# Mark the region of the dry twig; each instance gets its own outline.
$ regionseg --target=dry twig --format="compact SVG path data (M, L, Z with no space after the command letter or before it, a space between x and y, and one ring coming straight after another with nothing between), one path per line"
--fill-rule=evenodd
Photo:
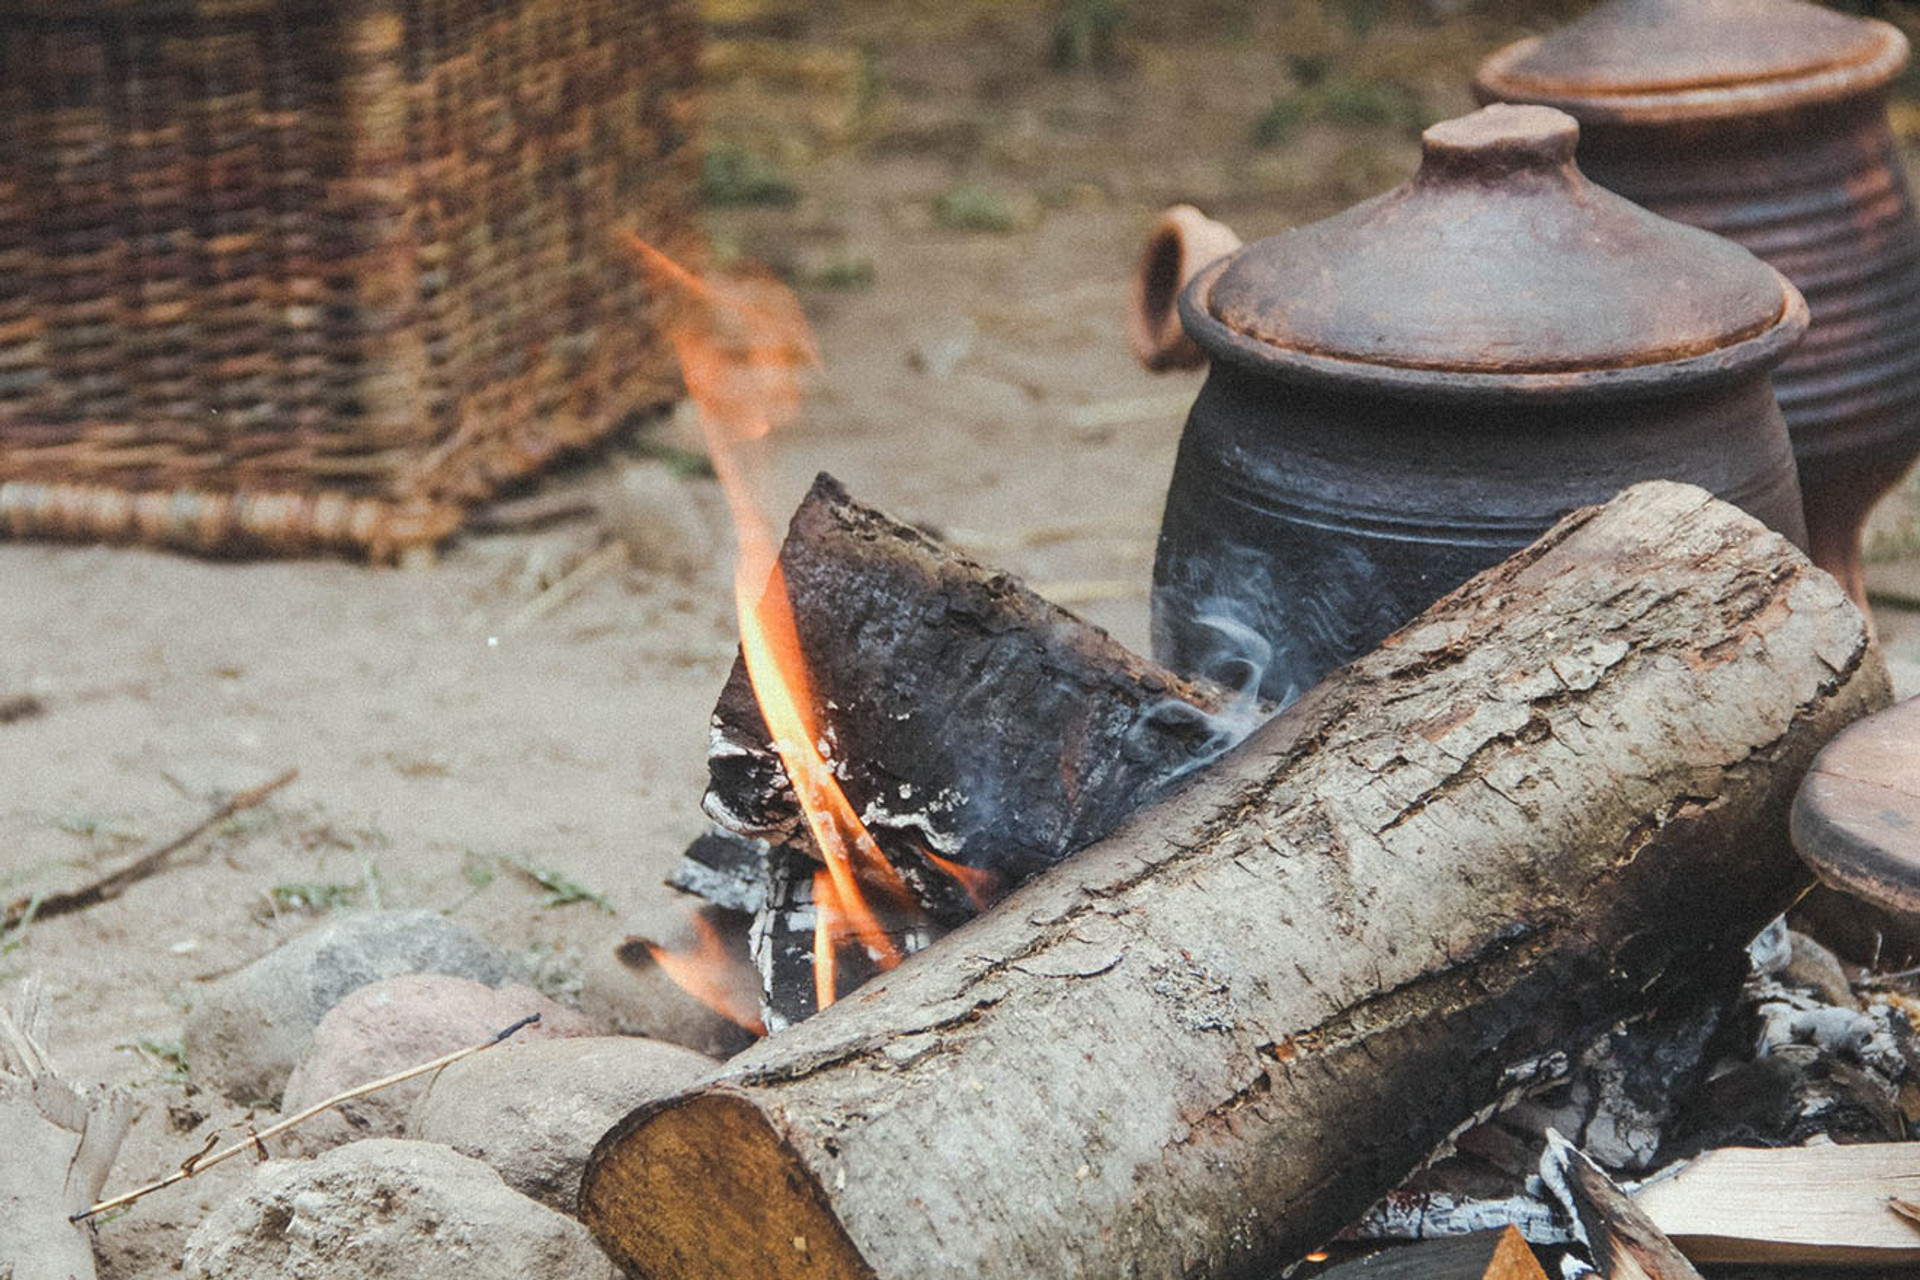
M550 614L571 600L593 581L605 573L625 565L629 554L625 543L614 540L585 558L560 579L544 590L498 627L494 634L502 637L515 634Z
M289 769L260 786L233 795L189 831L133 860L124 866L76 890L27 897L10 904L0 914L0 931L10 931L25 922L76 912L115 898L130 886L160 871L171 856L222 822L263 802L270 794L296 779L298 769Z
M485 1041L450 1052L434 1059L332 1095L299 1112L209 1155L204 1148L183 1162L178 1169L164 1177L107 1200L101 1201L70 1217L75 1223L133 1202L152 1193L192 1177L235 1156L251 1151L267 1157L264 1143L338 1105L434 1071L505 1041L521 1030L541 1020L537 1012L514 1023Z

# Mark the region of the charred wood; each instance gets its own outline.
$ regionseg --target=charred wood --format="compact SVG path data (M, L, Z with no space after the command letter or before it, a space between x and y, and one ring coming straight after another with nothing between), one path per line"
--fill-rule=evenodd
M1556 1133L1549 1133L1549 1145L1542 1159L1541 1177L1573 1224L1576 1239L1584 1245L1600 1280L1701 1280L1699 1272L1657 1225L1593 1161Z
M924 533L853 501L836 481L822 474L792 520L779 560L827 749L840 783L884 853L933 917L950 925L975 914L968 893L927 858L928 854L992 875L1002 887L1016 883L1112 830L1130 811L1221 750L1262 715L1253 697L1178 676L1121 646L1106 633L1040 598L1012 577L959 556ZM737 659L714 713L707 812L718 824L738 834L809 851L812 844L741 661Z
M1481 1232L1389 1250L1329 1268L1318 1275L1315 1280L1546 1280L1546 1275L1519 1229L1509 1226L1502 1230Z
M1190 784L848 1000L736 1057L714 1081L636 1112L601 1140L583 1183L583 1217L617 1260L654 1280L701 1276L827 1277L1240 1276L1292 1260L1338 1231L1470 1119L1619 1021L1742 974L1747 940L1810 882L1784 837L1787 806L1814 752L1843 725L1888 701L1887 676L1860 617L1831 579L1754 520L1690 487L1652 483L1569 517L1528 550L1475 578L1280 715Z

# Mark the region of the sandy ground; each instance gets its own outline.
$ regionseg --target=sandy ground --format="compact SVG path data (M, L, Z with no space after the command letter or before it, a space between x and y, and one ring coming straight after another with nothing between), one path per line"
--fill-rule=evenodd
M629 444L548 483L599 502L599 513L538 531L464 536L433 564L389 571L338 563L213 563L139 550L0 545L0 699L32 695L41 712L0 727L0 900L71 886L196 823L217 797L297 767L299 780L118 900L5 940L0 984L40 971L57 1001L57 1055L77 1076L133 1084L146 1106L116 1183L168 1169L235 1109L191 1086L168 1059L197 990L334 909L421 904L443 910L522 957L543 986L565 997L585 951L619 930L622 916L664 896L659 877L698 829L707 715L734 651L729 538L711 482L684 479ZM1305 49L1409 83L1430 116L1465 110L1464 68L1520 27L1495 21L1389 22L1363 39L1331 17L1251 18L1226 5L1128 15L1117 65L1053 72L1044 64L1055 7L1032 2L971 6L853 4L828 10L718 5L712 137L771 159L797 187L796 204L714 212L715 247L770 262L799 281L824 360L814 396L778 444L764 500L784 514L817 469L834 471L862 498L935 528L1143 648L1152 542L1182 414L1200 376L1151 377L1131 365L1119 333L1129 264L1154 209L1183 197L1235 221L1248 238L1333 211L1404 177L1418 151L1406 124L1310 120L1277 149L1252 144L1253 123L1287 81L1285 55ZM186 1229L244 1173L221 1171L100 1228L106 1275L168 1275ZM1885 591L1920 599L1914 497L1905 494L1880 516L1874 581ZM1920 615L1885 607L1879 618L1905 692L1920 692ZM961 187L989 192L1003 230L944 225L935 204ZM552 907L515 861L560 872L605 899ZM684 415L649 427L637 444L694 443Z

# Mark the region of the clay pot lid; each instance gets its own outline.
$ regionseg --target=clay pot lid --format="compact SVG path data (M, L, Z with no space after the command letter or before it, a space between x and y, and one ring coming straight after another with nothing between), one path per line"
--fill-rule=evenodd
M1730 241L1667 221L1589 182L1572 162L1579 126L1564 113L1546 107L1497 105L1426 130L1421 168L1407 184L1323 221L1262 240L1198 276L1181 304L1190 332L1212 356L1370 382L1464 382L1466 386L1536 383L1549 390L1597 380L1670 381L1686 361L1744 369L1762 359L1780 360L1806 327L1805 304L1782 276Z
M1507 46L1482 62L1473 86L1480 99L1540 103L1565 108L1587 121L1677 120L1748 114L1847 96L1884 86L1906 63L1909 45L1899 30L1884 22L1853 17L1798 0L1609 0L1560 30Z
M1907 916L1920 916L1920 698L1912 698L1862 719L1842 731L1816 756L1797 794L1791 813L1791 835L1796 849L1827 883L1866 901Z

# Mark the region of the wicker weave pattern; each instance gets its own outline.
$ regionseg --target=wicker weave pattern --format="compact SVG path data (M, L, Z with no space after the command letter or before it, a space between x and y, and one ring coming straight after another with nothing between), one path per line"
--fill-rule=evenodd
M163 21L136 5L75 3L58 19L17 2L0 5L0 525L16 534L138 538L221 551L353 546L380 556L447 534L465 505L676 392L673 369L642 284L612 248L614 228L628 225L672 251L686 252L692 225L697 22L678 0L358 0L181 4Z

